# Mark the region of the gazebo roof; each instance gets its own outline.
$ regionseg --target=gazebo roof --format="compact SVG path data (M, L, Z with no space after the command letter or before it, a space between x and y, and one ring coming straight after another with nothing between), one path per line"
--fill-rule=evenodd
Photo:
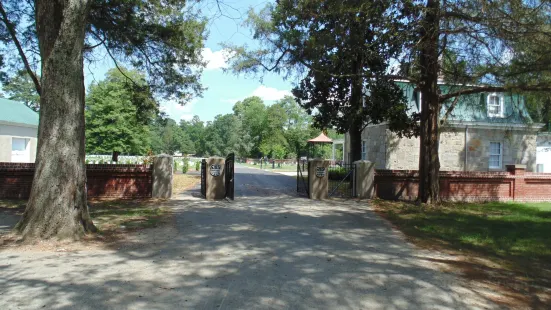
M331 139L328 137L322 132L318 137L308 140L308 143L333 143L332 139Z

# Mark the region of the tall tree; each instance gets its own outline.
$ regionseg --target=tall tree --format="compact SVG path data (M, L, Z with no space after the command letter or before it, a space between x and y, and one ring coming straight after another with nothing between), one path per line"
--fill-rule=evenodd
M510 1L506 0L494 1L469 1L465 2L428 0L422 7L420 15L412 17L412 21L419 20L418 27L419 43L410 49L411 53L403 53L411 58L419 70L413 70L408 78L416 83L421 90L422 97L420 160L419 165L420 183L418 196L420 201L430 203L439 202L439 128L448 115L452 112L459 96L472 94L492 92L533 91L550 91L551 87L549 80L538 78L543 74L549 73L551 69L551 59L547 49L551 35L551 25L549 18L551 11L551 3L544 1ZM440 77L452 87L446 93L441 93L437 85Z
M287 117L285 109L280 104L275 104L268 107L265 116L263 123L263 130L262 139L260 145L260 150L264 156L267 156L272 158L283 159L287 152L288 147L288 143L284 133L284 127L287 123Z
M191 140L193 144L196 156L204 156L206 152L205 147L205 129L204 122L200 120L199 116L195 115L191 121L187 121L183 120L180 121L180 128L188 135Z
M264 124L266 113L266 106L260 97L252 96L237 102L233 107L234 115L241 121L241 134L243 138L243 145L250 151L246 154L254 157L259 156L260 150L260 144L263 138L264 128Z
M92 84L86 99L86 153L91 154L109 154L113 151L117 151L123 154L138 155L145 155L150 145L150 138L149 125L158 111L157 104L148 88L143 75L135 71L112 69L107 74L106 79L98 83ZM128 76L140 86L134 88L134 84L127 81Z
M95 230L87 209L84 136L84 60L93 61L96 55L95 48L100 47L117 64L122 59L130 65L147 73L147 81L153 92L161 96L174 98L183 103L193 95L203 91L199 81L200 70L191 70L190 66L200 67L202 63L200 52L203 42L205 22L198 20L193 12L186 11L186 0L175 0L150 2L145 0L112 1L100 0L36 0L32 3L27 1L1 0L0 5L0 40L14 48L14 53L3 54L4 58L17 59L33 80L37 92L40 96L40 119L35 174L30 195L25 212L17 228L25 238L78 238L85 232ZM40 79L34 74L39 66L42 75ZM39 57L35 57L34 51L39 51Z
M6 81L3 84L3 90L7 95L9 99L21 102L27 106L35 111L39 111L39 105L40 97L36 91L35 86L32 80L29 76L25 71L18 71L16 75L12 77L8 77Z
M151 134L151 147L154 153L159 154L168 154L172 155L178 152L185 154L192 154L195 152L195 148L194 144L187 133L181 129L173 119L165 119L158 117L153 124Z
M377 1L339 0L325 1L303 0L284 0L268 6L258 14L251 10L248 20L260 45L260 49L248 50L240 46L225 44L233 50L232 69L237 73L251 73L273 71L287 75L297 73L304 78L293 91L300 105L313 116L315 126L319 128L335 128L340 132L350 132L352 161L361 159L361 132L366 125L387 121L391 129L400 134L414 134L415 121L408 116L406 101L402 92L389 75L391 60L399 56L402 51L406 35L411 33L407 17L412 4L408 1Z
M296 101L292 96L285 96L283 99L279 100L276 104L280 105L283 109L285 111L287 122L284 126L284 134L288 145L287 154L291 154L295 157L297 150L297 146L302 149L306 147L307 141L308 139L312 138L311 128L312 122L312 117L306 113L306 112Z

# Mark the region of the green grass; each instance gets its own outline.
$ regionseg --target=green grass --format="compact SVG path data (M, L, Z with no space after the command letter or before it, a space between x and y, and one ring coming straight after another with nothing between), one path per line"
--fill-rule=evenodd
M509 296L535 296L534 292L540 292L538 302L551 302L551 239L551 203L445 203L439 206L416 205L411 203L376 200L373 203L375 210L390 221L407 236L410 241L425 248L435 249L458 254L469 262L462 267L456 262L448 262L455 268L465 269L461 273L474 280L481 281L496 285L509 292L516 293ZM536 307L533 299L520 301Z
M544 262L551 263L551 203L487 203L483 204L465 203L448 203L437 207L419 206L407 203L390 203L381 201L376 204L387 216L393 222L410 235L440 241L458 249L464 248L502 257L517 258L527 261Z
M90 214L94 222L101 232L109 232L118 230L122 227L128 230L155 227L165 222L170 213L167 208L162 207L162 202L154 200L113 200L111 201L95 201L91 203Z

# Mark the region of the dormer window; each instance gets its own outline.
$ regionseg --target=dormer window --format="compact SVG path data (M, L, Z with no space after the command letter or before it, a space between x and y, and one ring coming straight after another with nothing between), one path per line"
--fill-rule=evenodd
M493 93L488 95L487 100L487 105L488 117L504 117L504 99L502 95L495 93Z

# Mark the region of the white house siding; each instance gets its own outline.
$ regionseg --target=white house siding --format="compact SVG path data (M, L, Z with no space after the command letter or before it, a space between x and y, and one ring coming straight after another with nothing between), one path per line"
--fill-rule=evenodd
M30 152L28 162L34 162L36 158L37 138L37 128L2 124L0 124L0 162L12 162L12 138L20 138L29 139L29 152Z
M536 160L536 165L542 165L543 171L541 172L551 173L551 132L546 132L544 133L540 133L537 138L537 144L536 153L537 151Z

